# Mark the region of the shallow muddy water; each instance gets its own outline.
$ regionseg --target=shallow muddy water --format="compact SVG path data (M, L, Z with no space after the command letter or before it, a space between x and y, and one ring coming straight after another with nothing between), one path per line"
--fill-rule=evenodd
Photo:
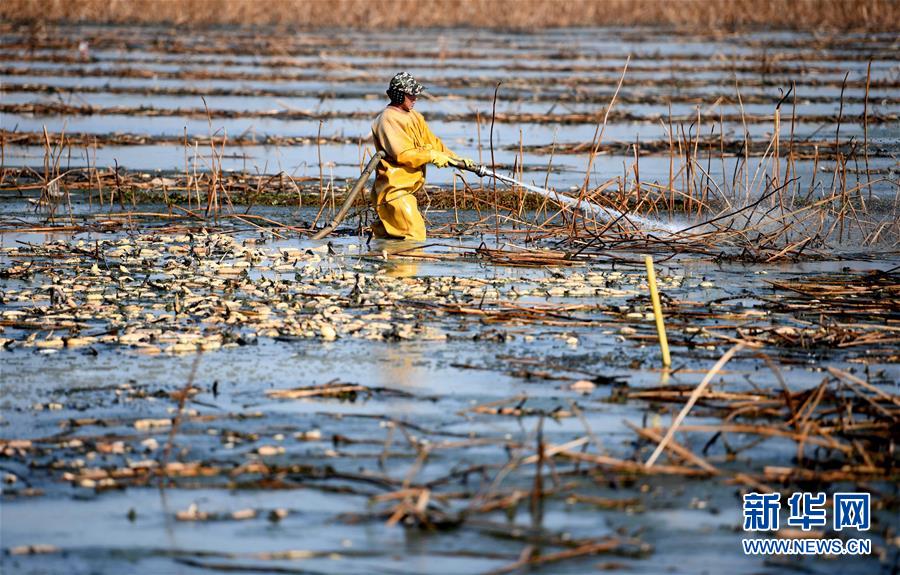
M579 495L637 499L620 510L600 511L591 504L560 497L549 498L537 527L525 504L510 512L480 514L477 533L468 528L432 533L350 517L372 509L371 498L385 490L363 480L370 471L399 482L413 474L417 483L442 482L463 469L489 469L504 456L503 444L532 442L540 416L498 417L467 412L472 406L527 396L526 406L548 413L578 405L584 417L545 418L543 440L556 446L583 435L587 425L608 453L623 457L633 450L634 438L625 421L639 426L649 417L644 403L610 401L615 388L601 385L587 396L569 389L573 381L597 376L621 378L632 390L665 382L693 387L724 349L713 339L709 350L674 347L676 374L665 379L658 369L659 349L622 338L623 326L651 334L652 321L629 319L589 307L627 306L642 292L643 271L626 265L615 277L623 295L585 296L549 295L549 287L516 299L518 305L588 304L577 316L583 325L499 324L417 315L414 323L442 330L444 339L361 340L347 336L328 343L316 338L281 341L260 335L251 345L203 353L143 355L139 349L98 343L84 349L43 350L16 346L3 353L2 437L46 441L123 442L124 454L96 454L86 462L76 449L54 449L38 460L66 462L59 469L119 465L159 455L146 446L149 439L164 445L168 431L135 431L136 421L171 417L175 404L166 396L191 380L200 391L186 404L190 414L174 438L178 460L229 464L247 461L303 465L322 470L279 490L230 481L182 479L162 490L150 485L98 491L61 480L60 471L29 469L7 459L2 468L45 494L36 498L7 495L2 505L4 547L51 544L63 554L6 557L4 564L14 572L51 572L64 566L68 572L199 572L213 565L266 569L283 567L311 572L472 573L513 563L522 544L503 530L537 528L544 536L601 537L620 532L637 533L653 552L609 559L615 570L634 572L758 572L763 562L740 556L740 502L734 490L697 481L647 477L626 488L581 481ZM498 286L500 299L513 287L524 293L538 285L574 285L580 277L614 273L610 264L531 270L478 263L361 259L358 253L379 253L379 245L347 238L331 240L337 255L314 264L318 267L424 282L446 277L471 278ZM849 268L859 273L897 266L900 258L892 257L873 262L848 260L761 267L677 259L659 266L663 283L677 277L680 285L663 288L667 297L694 302L726 297L741 310L762 309L770 281ZM858 352L836 353L823 349L791 354L783 372L794 392L818 386L825 364L851 370ZM353 399L271 399L265 391L323 384L333 380L402 393L400 397L379 392ZM732 361L717 381L716 388L748 391L775 382L750 356ZM741 453L741 459L779 464L791 458L794 443L773 439ZM806 560L803 565L814 572L871 572L878 569L878 558L840 562ZM193 506L218 515L252 508L254 516L245 520L179 521L175 516ZM434 447L426 465L414 467L415 453L394 430L400 427ZM491 484L495 471L466 474L461 487L479 492ZM265 252L319 247L322 243L290 239L260 246ZM121 235L83 234L67 238L57 234L44 240L73 242L116 241ZM583 572L599 562L597 558L552 565L548 572ZM868 368L882 382L897 382L897 365L872 363ZM4 248L41 243L40 235L4 235ZM31 281L8 281L3 288L18 293L43 283L38 275ZM512 474L502 488L528 489L528 479ZM280 275L260 268L248 278L256 283ZM33 303L12 301L7 290L5 310L28 309ZM500 300L487 294L471 304L493 308ZM702 539L704 551L685 554L685 547ZM687 424L715 423L716 419L697 414ZM689 327L672 319L670 338ZM276 509L289 513L276 523L266 517ZM272 455L260 455L260 446L283 447ZM266 216L284 219L292 214L269 209ZM440 243L461 248L474 244L465 240ZM448 247L432 246L423 253L444 253ZM890 512L878 521L897 526ZM8 327L5 336L17 339L17 331ZM71 428L68 421L94 420ZM481 444L452 447L469 439ZM88 331L104 330L102 320ZM300 555L277 557L289 549ZM7 254L4 266L19 258ZM331 291L320 282L315 291Z

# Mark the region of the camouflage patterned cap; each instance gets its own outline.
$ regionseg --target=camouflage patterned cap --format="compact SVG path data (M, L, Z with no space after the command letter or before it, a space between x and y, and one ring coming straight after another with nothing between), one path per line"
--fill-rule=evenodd
M397 74L391 79L389 87L386 92L392 101L398 101L402 102L404 93L411 96L418 96L421 92L425 90L424 86L415 80L413 76L406 72L402 72Z

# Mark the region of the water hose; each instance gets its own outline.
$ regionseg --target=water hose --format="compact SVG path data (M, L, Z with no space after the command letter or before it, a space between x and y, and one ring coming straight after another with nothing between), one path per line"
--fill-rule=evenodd
M359 177L349 192L341 208L335 216L332 222L314 234L311 238L316 240L321 239L329 235L343 220L346 216L360 192L365 186L372 172L375 168L379 161L385 157L384 151L378 151L372 156Z
M631 222L645 227L667 229L666 224L634 214L625 214L612 208L600 206L590 201L569 196L522 182L512 178L497 173L489 169L484 165L465 166L462 162L451 160L450 165L455 168L468 171L480 177L491 177L512 186L517 186L571 208L576 209L591 215L601 221L613 221L625 218Z

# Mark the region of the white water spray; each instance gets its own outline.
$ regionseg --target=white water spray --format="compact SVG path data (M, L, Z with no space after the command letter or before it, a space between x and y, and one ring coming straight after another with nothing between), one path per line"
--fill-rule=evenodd
M587 213L599 221L610 222L616 220L626 220L643 228L654 230L661 230L671 234L681 231L676 227L653 218L649 218L635 214L625 214L612 208L602 207L589 201L560 194L547 189L524 183L509 177L498 174L488 169L484 166L478 166L470 170L481 177L492 177L507 184L521 187L532 192L570 207Z

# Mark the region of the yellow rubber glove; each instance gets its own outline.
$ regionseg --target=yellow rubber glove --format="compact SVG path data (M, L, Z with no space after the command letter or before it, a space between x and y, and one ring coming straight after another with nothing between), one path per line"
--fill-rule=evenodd
M443 168L447 166L453 159L449 154L435 150L430 150L431 157L430 161L439 168Z
M456 161L457 164L462 164L468 169L472 169L476 167L476 163L472 159L468 158L458 158Z

